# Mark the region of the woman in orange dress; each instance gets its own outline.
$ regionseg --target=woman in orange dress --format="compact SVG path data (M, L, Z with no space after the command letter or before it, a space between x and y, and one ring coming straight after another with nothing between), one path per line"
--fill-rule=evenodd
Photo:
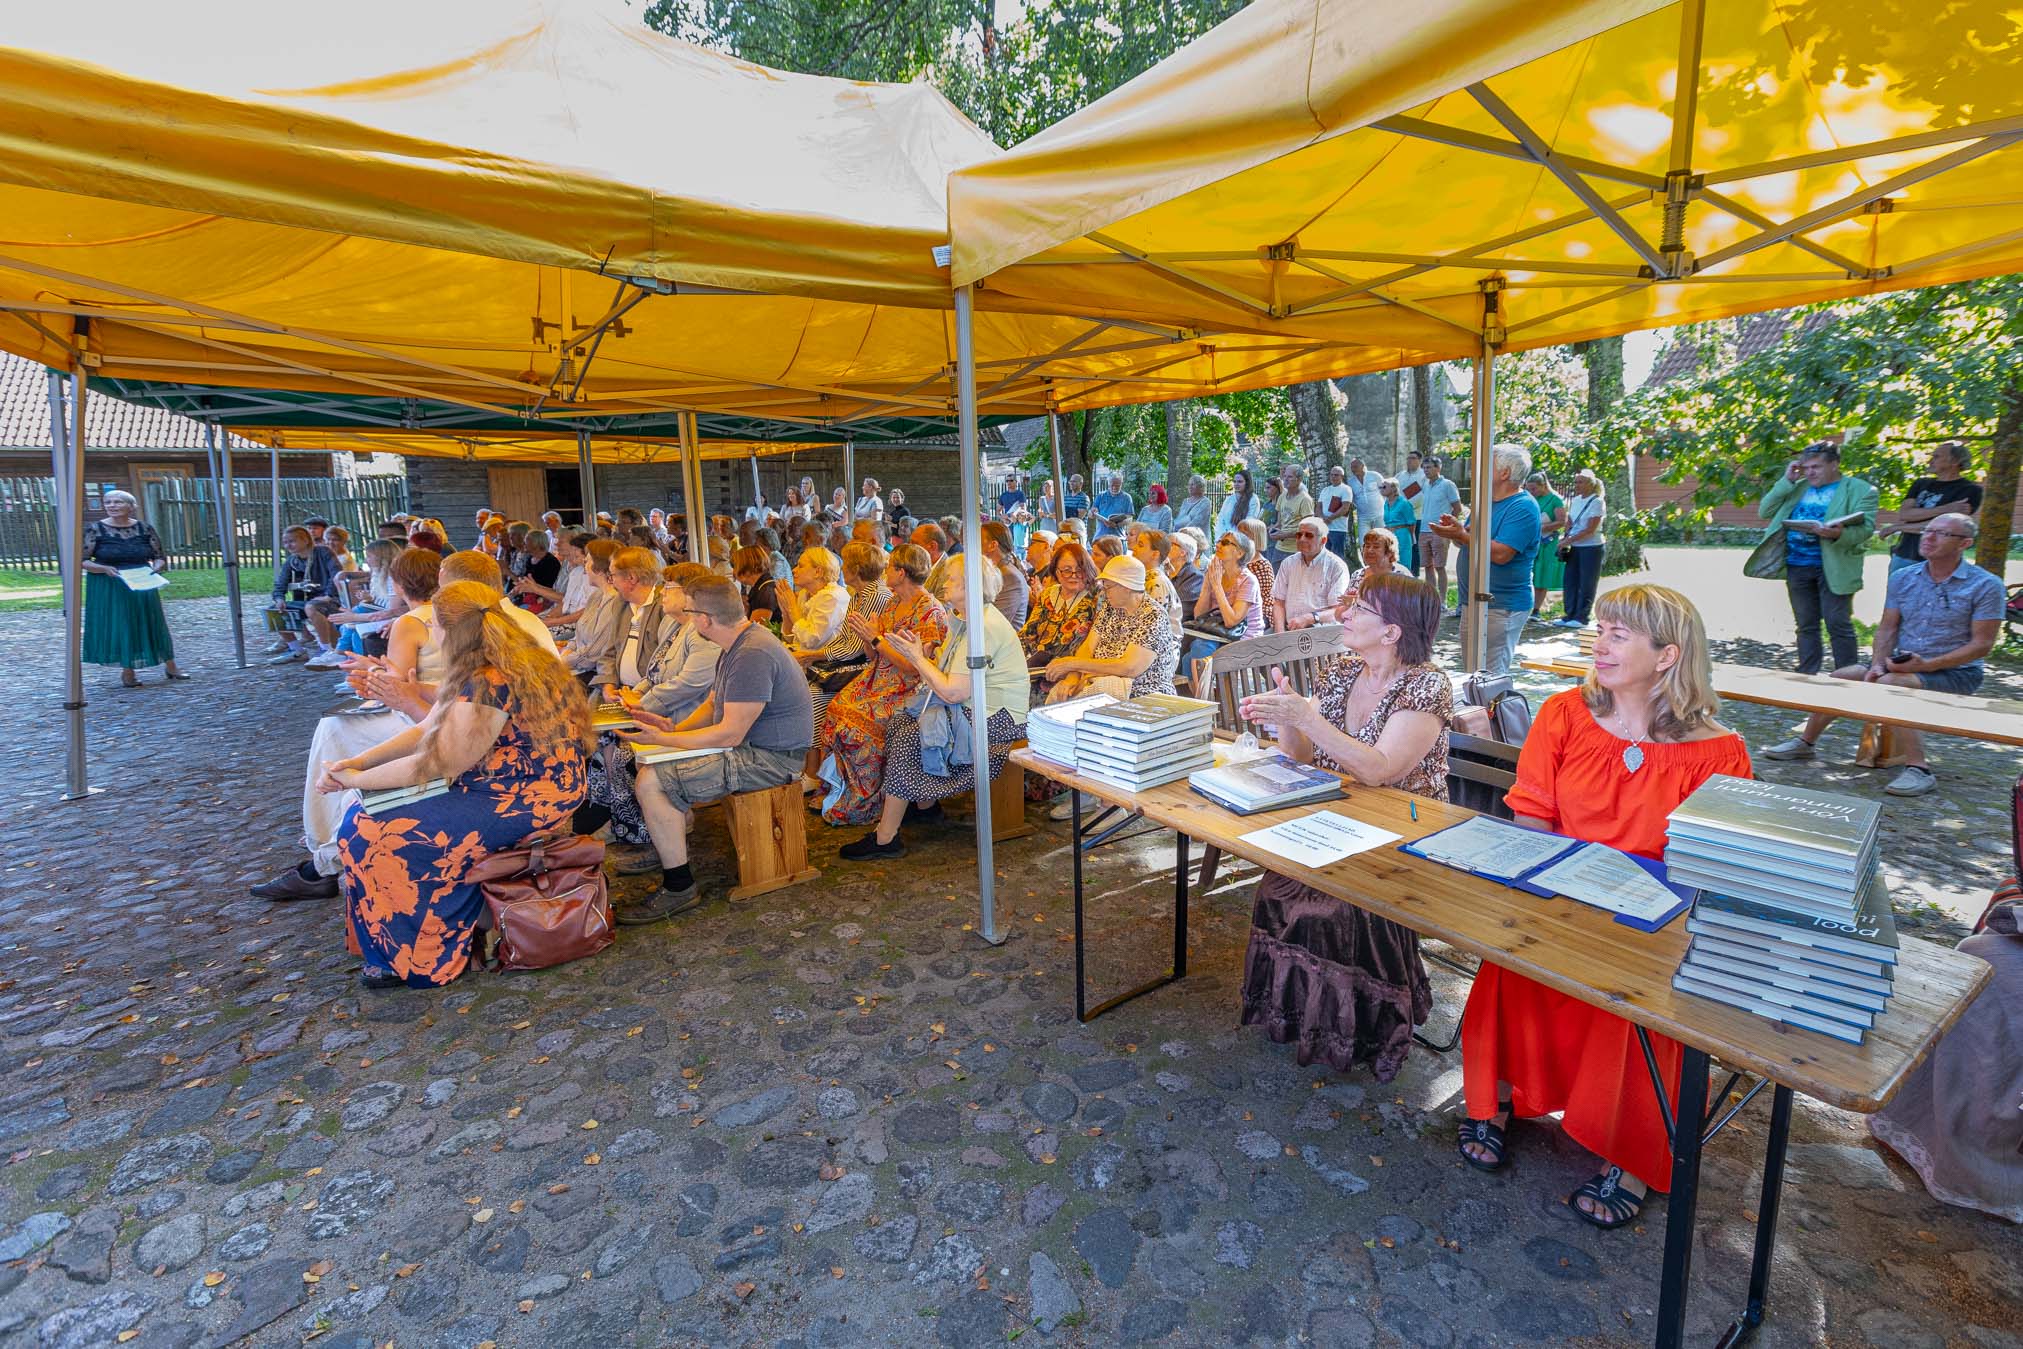
M435 594L430 626L445 665L437 699L427 719L359 756L322 766L319 790L385 790L447 779L448 791L367 814L354 802L337 837L348 923L365 960L360 982L371 988L442 986L461 975L469 963L473 931L484 905L471 871L485 857L564 827L586 794L585 753L592 742L588 703L580 683L501 610L499 590L468 580L443 587Z
M1688 599L1664 587L1636 585L1614 590L1597 601L1595 665L1582 687L1555 695L1543 704L1524 744L1507 802L1520 824L1656 859L1663 852L1669 813L1712 775L1752 776L1748 751L1740 736L1718 723L1703 623ZM1600 1155L1606 1166L1569 1198L1577 1215L1601 1228L1621 1227L1639 1214L1648 1190L1668 1187L1672 1152L1635 1029L1628 1021L1486 962L1473 986L1461 1024L1467 1116L1460 1125L1460 1155L1478 1169L1497 1170L1504 1164L1508 1120L1561 1112L1565 1134ZM1669 1095L1676 1100L1682 1058L1678 1043L1652 1032L1651 1046Z

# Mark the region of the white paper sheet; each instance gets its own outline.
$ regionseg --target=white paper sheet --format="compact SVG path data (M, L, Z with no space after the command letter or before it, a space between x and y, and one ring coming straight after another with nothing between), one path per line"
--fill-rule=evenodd
M1431 859L1475 873L1508 881L1552 859L1569 846L1564 838L1484 817L1474 817L1435 835L1420 840L1412 846Z
M1397 841L1402 836L1330 811L1322 810L1243 835L1244 840L1272 850L1289 862L1312 868L1324 867L1349 856Z
M1681 904L1678 896L1623 853L1601 844L1588 844L1529 879L1532 884L1572 899L1645 922L1653 922Z
M141 592L164 588L170 583L166 576L147 567L121 568L117 574L122 582L132 591Z

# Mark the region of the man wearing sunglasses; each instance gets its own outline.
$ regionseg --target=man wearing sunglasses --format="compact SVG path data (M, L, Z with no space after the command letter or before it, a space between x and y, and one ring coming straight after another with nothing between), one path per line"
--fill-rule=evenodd
M1984 679L1984 659L2000 636L2007 591L1999 578L1963 559L1979 532L1971 515L1942 514L1926 522L1918 538L1921 564L1892 573L1870 663L1845 666L1832 672L1835 677L1959 694L1975 693ZM1933 790L1937 782L1925 756L1921 733L1901 729L1899 743L1908 760L1900 773L1884 789L1894 796L1918 796ZM1764 749L1765 758L1799 760L1814 758L1817 738L1833 717L1814 713L1798 735Z
M1327 523L1311 513L1298 521L1292 532L1296 551L1279 565L1273 581L1271 602L1275 630L1286 631L1309 627L1330 620L1348 588L1349 572L1345 561L1327 549Z

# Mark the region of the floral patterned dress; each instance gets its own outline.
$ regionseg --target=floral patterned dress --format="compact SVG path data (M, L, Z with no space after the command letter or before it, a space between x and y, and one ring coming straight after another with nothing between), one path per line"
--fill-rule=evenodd
M1033 677L1034 697L1038 699L1051 689L1053 683L1045 678L1044 669L1051 660L1071 654L1080 647L1095 619L1097 600L1095 589L1086 590L1072 600L1066 598L1058 584L1050 584L1041 591L1020 633L1020 637Z
M824 819L834 825L866 824L878 818L883 792L887 728L920 683L918 673L874 649L867 668L829 702L827 712L829 762L842 784L841 794L823 810ZM878 617L877 630L881 636L894 632L910 633L929 653L937 650L949 631L946 613L942 603L923 588L908 600L893 599Z
M1133 698L1152 693L1173 694L1177 636L1164 606L1148 595L1131 614L1104 606L1094 625L1095 639L1091 655L1094 659L1108 660L1120 658L1133 646L1144 647L1152 653L1152 661L1130 682L1129 696Z
M462 974L470 959L472 934L484 905L477 885L468 875L480 859L565 825L585 795L585 758L578 746L544 755L521 727L517 701L502 673L487 669L465 686L461 698L507 711L507 721L496 742L478 764L453 781L448 792L369 816L355 803L348 809L338 840L347 921L369 973L393 972L420 989L447 984Z
M1242 1023L1261 1025L1274 1042L1295 1044L1300 1066L1320 1058L1339 1071L1368 1062L1377 1081L1389 1081L1399 1071L1409 1050L1412 1029L1431 1014L1431 993L1414 932L1277 873L1266 871L1255 898L1242 993ZM1319 674L1316 693L1324 717L1362 742L1375 746L1390 716L1407 710L1430 713L1445 727L1452 712L1452 689L1446 674L1430 666L1402 668L1362 727L1344 725L1349 694L1367 667L1360 657L1339 656ZM1447 798L1448 737L1443 729L1426 755L1389 786L1437 801ZM1341 773L1346 768L1316 749L1313 763Z

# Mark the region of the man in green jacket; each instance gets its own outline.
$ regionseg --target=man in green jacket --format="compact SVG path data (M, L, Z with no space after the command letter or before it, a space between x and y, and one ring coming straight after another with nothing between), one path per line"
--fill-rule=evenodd
M1823 440L1806 447L1758 504L1759 517L1769 521L1765 540L1781 529L1786 537L1786 585L1796 624L1800 673L1815 674L1822 670L1824 655L1819 629L1823 619L1831 645L1835 669L1855 662L1859 652L1852 620L1852 597L1862 587L1864 546L1875 530L1878 490L1866 481L1841 475L1839 445Z

